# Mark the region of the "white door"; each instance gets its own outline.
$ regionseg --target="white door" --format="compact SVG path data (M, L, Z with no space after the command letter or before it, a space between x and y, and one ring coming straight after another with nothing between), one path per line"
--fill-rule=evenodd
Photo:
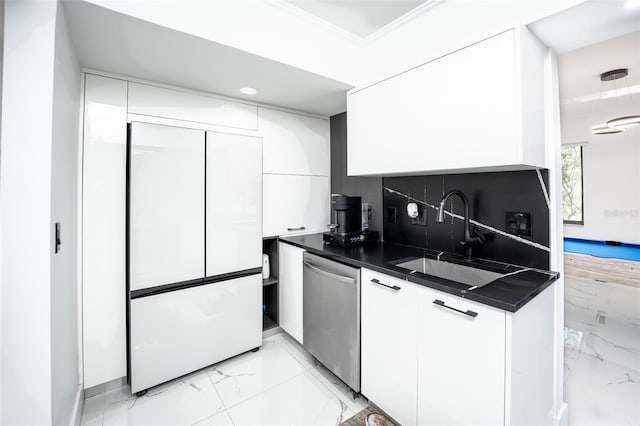
M262 262L262 158L261 139L253 137L213 132L207 132L206 139L206 277L260 267Z
M279 281L278 286L279 314L279 326L300 343L303 344L303 256L304 250L286 243L278 243Z
M134 122L131 126L130 155L130 289L134 290L166 284L203 278L205 270L204 261L204 191L205 173L204 132L188 129Z
M262 345L262 316L260 307L262 303L262 282L260 274L134 299L130 302L130 319L131 388L134 393L202 368Z
M329 219L330 202L329 197L329 178L324 176L272 175L266 173L263 177L263 194L264 198L263 219L263 236L279 236L300 233L326 232Z
M419 308L418 339L418 425L504 425L505 369L505 311L426 288L418 288Z
M362 296L361 305L361 387L363 395L395 419L399 424L407 426L416 424L417 400L416 384L417 368L417 310L418 306L417 293L417 285L363 268L361 274Z

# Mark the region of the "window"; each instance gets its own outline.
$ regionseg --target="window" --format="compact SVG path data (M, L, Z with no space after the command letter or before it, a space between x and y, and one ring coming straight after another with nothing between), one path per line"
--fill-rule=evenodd
M562 164L562 179L563 201L563 217L564 223L573 224L584 224L583 211L583 188L582 165L582 146L567 146L562 148L561 156Z

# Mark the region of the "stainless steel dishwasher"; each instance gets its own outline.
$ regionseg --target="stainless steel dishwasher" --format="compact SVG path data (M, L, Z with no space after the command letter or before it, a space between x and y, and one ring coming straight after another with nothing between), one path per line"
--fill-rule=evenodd
M360 269L352 267L304 252L303 261L303 340L305 349L356 392L360 393Z

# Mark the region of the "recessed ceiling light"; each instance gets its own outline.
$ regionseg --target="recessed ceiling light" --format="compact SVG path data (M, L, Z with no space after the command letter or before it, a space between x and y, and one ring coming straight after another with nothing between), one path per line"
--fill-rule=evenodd
M241 93L249 95L253 95L257 93L257 90L253 88L249 87L243 87L245 88L241 88L240 91Z
M624 7L627 8L633 8L640 7L640 0L628 0L624 3Z

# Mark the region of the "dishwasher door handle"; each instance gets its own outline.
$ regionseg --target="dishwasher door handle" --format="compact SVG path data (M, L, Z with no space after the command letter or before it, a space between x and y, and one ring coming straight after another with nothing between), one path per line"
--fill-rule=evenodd
M306 261L303 261L304 266L315 272L328 278L332 279L346 283L356 283L356 278L347 277L329 272L318 267Z
M370 280L371 282L385 287L393 290L397 291L401 290L401 287L394 285L393 286L385 284L379 281L379 280L375 278Z

